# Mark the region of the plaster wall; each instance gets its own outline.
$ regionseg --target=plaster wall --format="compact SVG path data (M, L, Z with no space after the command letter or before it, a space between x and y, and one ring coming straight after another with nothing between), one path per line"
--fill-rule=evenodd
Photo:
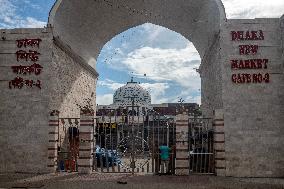
M41 29L22 29L0 30L1 39L0 42L0 88L0 148L0 172L45 172L47 167L48 129L48 119L49 89L49 84L51 77L50 72L50 68L52 49L52 34L50 29L43 28ZM32 49L41 53L38 63L43 67L42 73L36 77L34 74L28 75L18 75L12 71L11 66L23 65L28 66L32 65L34 63L30 61L20 60L18 63L15 53L20 50L17 46L16 39L39 38L43 40L42 41L39 48ZM42 84L42 89L35 88L28 88L25 86L21 89L9 89L9 81L14 79L17 75L25 79L41 80ZM32 48L21 48L21 50L28 50Z
M40 29L22 29L0 30L0 88L0 147L1 151L0 156L0 172L24 172L41 173L50 172L47 168L48 153L48 129L49 113L53 110L60 110L60 117L80 117L80 109L77 104L82 106L86 105L86 99L91 98L90 104L95 104L95 91L96 87L97 73L76 55L73 51L63 44L56 42L53 38L51 28L44 28ZM29 75L18 75L12 71L11 66L22 65L32 65L33 62L22 60L18 62L15 53L20 50L17 46L16 39L25 39L40 38L42 41L39 48L32 49L41 53L38 63L43 67L42 73L37 76L33 74ZM28 88L25 86L21 89L9 89L9 81L18 76L22 77L26 79L41 80L42 84L42 89L35 88ZM28 50L31 48L21 48L21 50Z
M82 107L86 105L88 99L90 99L90 103L95 111L96 99L96 85L98 74L91 68L77 55L67 46L61 42L55 41L53 45L52 63L51 70L53 77L57 79L50 83L50 89L49 93L50 97L50 110L59 110L60 114L59 115L60 118L80 118L80 106Z
M222 64L220 60L220 35L216 33L215 39L213 43L208 49L206 56L202 57L202 62L199 70L201 78L201 103L202 101L201 108L203 117L212 118L214 113L214 110L223 108L222 95L222 76L221 74Z
M253 20L228 20L222 28L221 35L221 40L222 46L221 55L223 64L222 73L223 82L222 93L224 109L225 137L226 165L226 176L247 177L284 177L284 152L283 148L284 140L284 129L283 125L284 121L284 85L283 62L283 28L280 27L280 19L255 19ZM232 70L230 60L235 59L249 59L252 58L264 58L269 59L268 68L257 70ZM258 84L237 84L233 83L231 78L234 73L270 73L270 82ZM266 39L255 41L232 41L231 35L231 31L249 31L255 31L262 30ZM259 50L257 54L244 56L239 54L239 45L259 45Z

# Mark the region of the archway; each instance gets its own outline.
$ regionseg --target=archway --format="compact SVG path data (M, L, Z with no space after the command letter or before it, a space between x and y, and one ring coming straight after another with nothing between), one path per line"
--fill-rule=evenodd
M148 22L157 25L165 27L182 35L194 44L201 58L201 65L199 70L201 77L201 89L202 97L201 96L203 116L212 117L215 109L221 109L223 105L222 100L222 81L220 51L220 42L219 38L221 25L225 22L226 18L224 8L220 0L209 0L173 1L173 0L165 2L161 0L156 1L144 0L138 0L134 2L130 0L120 1L114 1L100 0L79 2L75 0L58 0L50 13L49 22L49 26L53 27L53 36L60 39L60 41L71 48L74 52L83 58L87 63L95 65L98 56L105 43L118 34L128 29ZM81 157L82 161L88 159L88 157ZM86 167L89 165L83 164L82 167Z
M174 1L169 1L165 3L161 0L155 2L148 0L147 1L141 0L133 2L129 0L121 1L114 1L100 0L79 2L74 0L58 0L50 12L49 23L53 28L54 36L59 38L90 64L95 64L98 55L104 44L116 35L132 27L148 22L168 28L179 33L191 41L194 45L202 58L202 62L200 71L202 82L201 93L202 91L202 108L205 115L212 116L214 110L222 107L222 100L221 93L222 89L221 78L221 69L219 53L219 40L220 27L226 19L225 10L220 0L208 0Z
M121 33L106 43L101 52L97 60L97 71L101 74L97 87L97 108L97 121L98 125L96 141L96 157L94 170L108 172L108 171L121 172L157 173L161 174L166 173L171 174L175 174L175 149L170 152L168 170L165 163L162 167L159 157L159 147L165 144L172 149L175 142L175 130L174 118L181 109L181 105L188 111L188 115L193 115L197 116L193 111L196 107L199 111L199 106L186 97L193 95L200 97L200 77L196 70L200 65L201 58L191 42L179 34L166 28L148 23L130 29ZM101 161L105 162L98 149L102 148L104 152L106 148L114 154L117 154L120 160L118 164L114 162L110 162L111 171L106 165L102 166ZM191 172L202 171L203 174L208 174L213 171L209 168L211 164L210 157L205 157L202 162L204 169L197 169L197 160L190 168ZM203 145L204 153L208 153L202 157L208 156L209 147ZM117 107L129 111L121 117L120 111ZM181 97L186 101L183 105L176 103ZM108 95L107 100L103 100L100 96L103 93ZM150 93L144 100L144 89ZM107 135L108 146L102 139ZM108 126L109 122L116 126L112 129ZM135 145L137 150L131 149L132 144ZM131 165L135 166L134 170L130 169ZM196 156L191 156L191 159L196 158ZM197 154L197 150L191 152ZM134 97L132 101L129 97ZM162 91L161 93L157 94L158 91ZM193 145L190 149L194 149Z
M201 82L198 72L201 61L201 57L192 43L182 35L166 28L149 23L147 23L131 28L117 35L105 44L97 59L96 70L100 73L100 77L98 81L96 93L96 104L101 106L113 104L113 96L118 88L124 85L132 79L151 94L151 104L172 103L177 103L181 98L186 103L196 103L200 104L201 98L200 92Z

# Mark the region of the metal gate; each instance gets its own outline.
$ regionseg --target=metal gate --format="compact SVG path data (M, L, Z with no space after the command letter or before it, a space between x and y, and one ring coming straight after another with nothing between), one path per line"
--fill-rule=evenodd
M77 171L77 161L79 154L79 130L80 118L61 118L59 119L58 132L58 163L58 171L64 171L73 172Z
M174 119L169 117L161 116L156 112L152 111L148 111L147 113L140 113L138 106L136 112L133 108L123 109L125 110L117 109L106 109L97 116L96 121L95 137L96 145L94 151L94 157L93 170L100 172L120 172L143 173L165 173L174 174L175 156L174 148L175 142L175 126ZM159 148L162 145L166 145L172 149L170 152L170 158L167 166L161 163Z
M189 153L189 167L190 173L195 174L213 174L215 169L214 166L214 151L213 147L214 141L214 134L213 130L212 119L210 118L189 118Z

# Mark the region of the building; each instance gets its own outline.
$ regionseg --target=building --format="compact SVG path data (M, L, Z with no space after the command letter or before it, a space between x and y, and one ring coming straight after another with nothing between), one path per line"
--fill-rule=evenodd
M132 115L132 111L134 116L141 116L146 115L150 112L153 111L157 113L161 116L171 117L172 118L183 111L187 111L189 115L201 116L200 110L200 106L196 103L169 103L155 104L151 104L151 97L150 93L146 90L142 88L138 82L134 82L132 77L130 82L116 90L113 96L113 104L107 105L98 105L96 114L98 117L112 115L110 116Z
M136 115L141 115L146 114L146 112L152 109L151 104L151 97L148 91L147 91L141 87L138 83L133 81L133 77L130 82L116 90L113 96L113 104L112 104L105 106L97 106L97 116L99 116L106 115L109 111L110 110L116 110L117 115L124 114L129 114L132 112Z
M157 112L161 115L168 116L175 116L178 114L182 113L183 111L187 112L188 115L193 116L201 116L202 114L201 115L200 105L196 103L164 103L160 104L152 104L153 110Z

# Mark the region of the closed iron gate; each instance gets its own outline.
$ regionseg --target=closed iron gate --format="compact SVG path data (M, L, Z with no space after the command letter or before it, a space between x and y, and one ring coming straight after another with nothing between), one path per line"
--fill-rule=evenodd
M174 148L175 142L175 125L174 120L168 117L162 116L153 111L142 114L132 108L132 110L106 109L101 114L97 116L96 121L95 137L96 145L94 151L94 157L93 170L100 172L120 172L143 173L167 173L174 174L175 156ZM170 152L170 159L167 168L165 164L161 164L159 148L162 145L166 145L172 149Z
M205 174L214 174L214 161L215 163L214 156L214 151L213 147L214 141L213 131L212 120L211 118L190 118L189 121L189 167L190 173Z

